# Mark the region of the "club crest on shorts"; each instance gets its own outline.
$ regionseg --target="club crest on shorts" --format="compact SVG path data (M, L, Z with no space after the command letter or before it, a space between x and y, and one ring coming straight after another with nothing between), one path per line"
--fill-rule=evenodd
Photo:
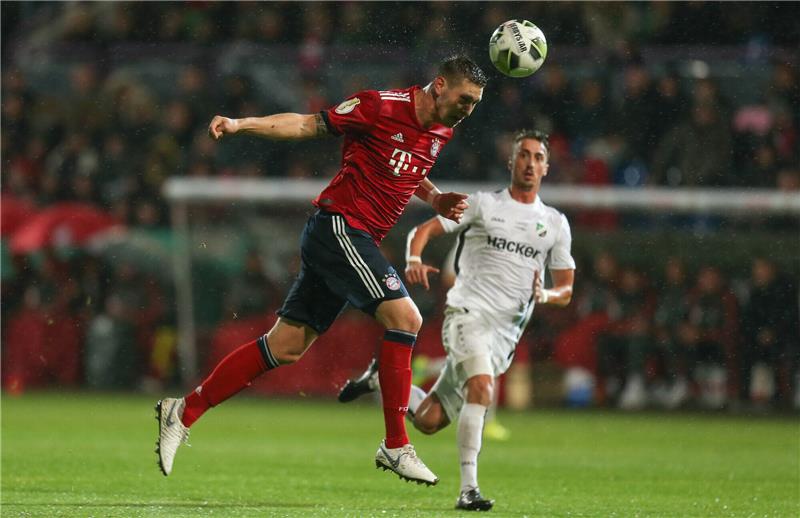
M356 97L345 101L340 104L335 110L336 113L342 115L347 114L353 111L358 104L360 104L360 99Z
M399 278L396 273L393 273L384 275L383 280L384 283L389 290L395 291L399 290L401 286L401 282Z
M441 148L441 142L438 138L434 138L431 144L430 150L430 154L432 157L436 157L438 155Z

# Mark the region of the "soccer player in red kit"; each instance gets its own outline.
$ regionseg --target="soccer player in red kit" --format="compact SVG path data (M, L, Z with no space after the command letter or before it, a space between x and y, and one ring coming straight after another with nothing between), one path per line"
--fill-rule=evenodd
M376 466L395 472L404 479L432 485L439 480L417 456L407 436L404 419L408 409L411 381L410 357L422 319L396 271L381 254L377 246L398 219L413 194L430 203L438 214L458 222L467 206L465 193L441 193L427 177L456 125L469 116L482 96L487 77L471 59L460 56L443 61L434 80L423 88L418 86L395 90L359 92L338 105L317 114L286 113L257 118L232 119L215 115L208 128L213 139L242 132L275 140L300 140L331 135L344 135L341 170L313 202L318 209L308 220L301 238L301 270L279 312L279 320L268 333L228 354L196 389L183 398L165 398L155 405L159 422L158 461L164 475L170 475L177 447L188 438L189 427L208 409L225 401L270 369L297 361L319 335L326 331L347 303L375 317L386 329L378 358L386 434L375 456Z

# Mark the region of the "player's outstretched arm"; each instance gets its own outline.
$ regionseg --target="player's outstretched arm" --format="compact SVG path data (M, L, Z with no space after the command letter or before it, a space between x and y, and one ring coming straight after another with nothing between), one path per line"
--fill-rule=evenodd
M468 196L467 194L451 192L443 193L427 178L420 183L415 195L427 203L429 203L438 214L446 218L456 222L460 222L464 212L469 206L466 200Z
M425 264L423 264L421 256L425 247L431 238L435 237L444 233L444 229L437 218L432 218L411 230L408 235L406 247L406 262L405 277L409 284L421 284L427 291L429 288L428 273L439 273L439 269Z
M549 289L544 289L543 276L542 272L536 271L534 274L534 299L537 304L548 304L563 307L569 304L572 296L574 279L574 270L570 269L555 269L550 271L554 286Z
M329 134L321 114L310 114L282 113L261 117L250 117L238 119L234 119L218 115L213 118L209 126L209 134L214 140L218 140L227 134L235 134L239 133L250 134L273 140L300 140L313 138Z

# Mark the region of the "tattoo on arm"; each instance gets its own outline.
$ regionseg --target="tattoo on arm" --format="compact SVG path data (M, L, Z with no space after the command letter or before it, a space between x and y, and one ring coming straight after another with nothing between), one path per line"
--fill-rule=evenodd
M326 124L321 114L317 113L314 118L315 124L315 135L319 136L328 135L328 129Z

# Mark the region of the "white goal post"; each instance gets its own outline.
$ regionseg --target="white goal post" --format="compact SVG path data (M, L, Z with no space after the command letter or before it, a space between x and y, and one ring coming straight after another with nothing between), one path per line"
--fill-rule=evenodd
M330 180L267 179L222 178L218 179L172 178L164 185L164 194L170 205L173 230L178 237L173 262L179 333L178 358L182 381L193 381L197 374L197 353L195 339L189 234L189 207L196 204L228 202L246 203L285 202L311 202ZM542 187L541 196L548 203L560 208L637 210L651 213L719 215L800 215L800 194L772 190L719 188L713 189L635 188L547 185ZM437 184L442 191L472 192L497 190L503 183L442 182Z

